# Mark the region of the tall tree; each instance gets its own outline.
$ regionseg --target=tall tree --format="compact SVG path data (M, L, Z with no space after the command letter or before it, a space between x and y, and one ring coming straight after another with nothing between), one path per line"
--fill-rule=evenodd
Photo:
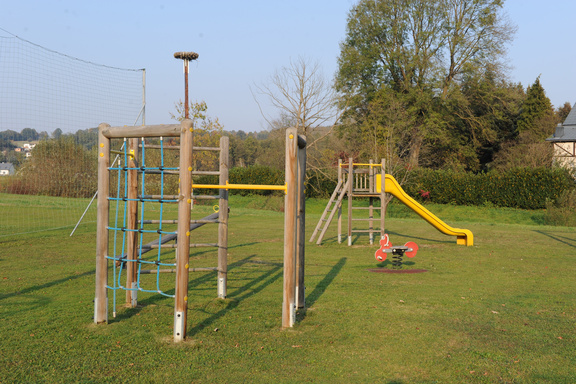
M518 133L528 132L537 139L542 139L551 134L554 128L556 120L550 99L546 96L545 91L540 82L539 76L532 85L528 87L526 99L522 107L522 111L518 121Z
M422 146L427 142L446 142L447 130L452 128L442 117L442 113L447 113L446 104L453 90L458 94L464 74L480 70L489 63L496 64L503 54L505 45L511 38L515 29L502 18L502 0L361 0L349 13L346 38L342 44L336 83L337 90L342 93L347 104L348 133L366 121L373 108L374 99L384 95L378 91L385 88L391 90L414 118L407 140L410 144L409 158L412 165L418 165Z
M570 112L572 108L572 106L569 102L565 102L562 106L557 108L556 113L558 117L558 122L563 123Z
M261 106L262 102L255 95L255 99L259 106L265 119L271 128L277 128L278 122L281 121L294 126L310 139L313 130L320 127L333 127L339 116L339 112L336 106L336 94L331 85L325 78L318 63L305 58L301 57L274 73L267 82L261 85L255 85L255 94L260 95L262 99L267 100L277 111L277 117L270 117L263 112ZM311 141L307 147L314 147L315 142Z
M532 85L527 88L525 101L522 103L520 115L518 120L514 138L503 145L502 149L495 157L494 166L503 169L517 167L544 167L549 166L552 162L553 149L551 145L543 140L553 132L558 120L551 103L548 97L547 97L538 77Z

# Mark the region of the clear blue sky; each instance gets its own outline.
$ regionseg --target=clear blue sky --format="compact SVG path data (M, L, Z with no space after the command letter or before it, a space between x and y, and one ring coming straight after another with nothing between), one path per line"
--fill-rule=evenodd
M3 0L1 10L0 27L22 38L56 51L96 63L125 68L147 68L147 106L146 123L151 124L169 123L174 103L184 97L182 62L173 58L173 53L179 51L194 51L200 54L199 60L191 64L190 83L190 99L207 101L209 116L218 117L226 130L255 131L265 129L266 125L248 87L264 82L277 69L288 63L290 59L305 56L320 63L326 75L331 77L336 72L340 41L345 37L347 13L356 0L328 0L162 1L102 0L98 1L62 0ZM530 86L540 74L542 84L554 106L576 102L576 51L574 47L573 23L576 12L576 2L565 0L507 0L505 9L511 22L518 26L518 31L509 49L510 80Z

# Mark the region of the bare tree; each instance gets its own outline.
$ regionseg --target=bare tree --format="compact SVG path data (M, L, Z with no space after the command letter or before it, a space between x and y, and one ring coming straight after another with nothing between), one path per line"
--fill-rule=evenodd
M335 169L326 155L327 150L320 145L326 137L330 136L344 109L338 109L338 96L332 85L324 76L318 63L300 56L296 61L290 61L289 65L278 70L263 85L255 85L252 93L264 118L271 129L283 129L294 126L307 137L307 167L309 171L309 176L316 175L315 180L334 177ZM264 100L274 107L276 114L272 116L265 114L263 106ZM309 184L310 188L319 189L323 188L318 181L318 185ZM330 153L336 153L332 147Z
M316 137L308 144L309 148L330 133L339 119L341 113L336 104L337 95L331 84L326 81L319 64L303 57L299 57L296 61L290 61L289 65L278 70L270 77L267 83L254 86L253 95L266 122L272 127L277 126L278 116L273 117L265 113L262 107L262 102L259 97L267 100L276 110L282 121L290 122L303 134L310 138L313 130L320 127L329 128L321 137Z

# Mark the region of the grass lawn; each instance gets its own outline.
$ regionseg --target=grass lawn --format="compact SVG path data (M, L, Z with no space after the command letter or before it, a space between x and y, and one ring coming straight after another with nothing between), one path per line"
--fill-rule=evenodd
M391 205L386 227L394 244L416 241L421 250L404 268L427 269L427 273L411 274L372 273L368 270L379 267L373 255L378 246L369 246L367 236L356 237L352 247L337 243L334 223L321 247L307 242L306 297L307 309L300 312L294 329L281 330L283 213L252 208L266 205L265 199L231 197L228 299L216 300L216 276L213 272L191 274L187 342L172 343L173 299L154 294L139 294L139 308L123 308L124 294L118 294L118 314L105 325L93 325L95 224L82 225L72 238L67 229L0 238L0 382L68 382L273 383L576 383L576 279L576 229L540 225L541 212L476 207L428 206L431 211L450 224L474 232L474 247L457 246L455 239L442 234L401 206ZM307 237L311 234L326 202L310 200L307 215ZM192 255L194 266L216 266L216 254L202 250ZM210 242L215 230L206 226L191 234L203 242ZM210 206L198 206L199 216L211 212Z

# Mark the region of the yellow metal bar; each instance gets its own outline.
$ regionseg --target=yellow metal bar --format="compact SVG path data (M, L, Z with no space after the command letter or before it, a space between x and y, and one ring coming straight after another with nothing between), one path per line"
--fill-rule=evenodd
M229 184L227 181L225 185L199 184L192 184L193 189L236 189L259 190L280 190L286 192L288 186L284 185L262 185L240 184Z

